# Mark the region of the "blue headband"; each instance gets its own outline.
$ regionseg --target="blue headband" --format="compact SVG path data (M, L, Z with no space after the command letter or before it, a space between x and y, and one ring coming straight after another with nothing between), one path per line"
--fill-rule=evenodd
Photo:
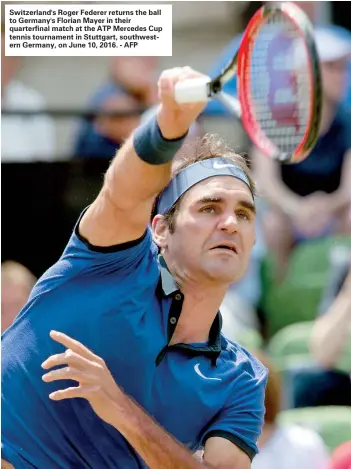
M218 157L200 161L188 166L179 172L160 195L157 206L157 213L161 214L165 214L183 194L197 183L210 177L219 176L231 176L241 180L247 185L252 193L248 177L240 167L231 159L223 157Z

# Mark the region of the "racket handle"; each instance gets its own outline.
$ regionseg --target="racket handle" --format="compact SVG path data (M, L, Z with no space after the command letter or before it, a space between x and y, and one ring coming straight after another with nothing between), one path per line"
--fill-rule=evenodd
M185 103L207 102L210 96L209 82L210 83L212 78L205 76L197 78L193 78L180 82L176 83L175 88L174 97L176 102L180 104Z

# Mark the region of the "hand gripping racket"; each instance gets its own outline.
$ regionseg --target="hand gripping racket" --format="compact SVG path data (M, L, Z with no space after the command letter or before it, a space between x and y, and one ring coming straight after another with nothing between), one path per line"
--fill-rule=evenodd
M206 77L191 79L175 84L175 100L179 103L187 103L205 101L212 98L219 99L236 117L240 118L247 133L254 145L268 157L286 163L297 163L303 160L310 154L318 139L322 106L322 98L320 65L311 24L303 12L295 5L289 2L282 3L268 3L257 11L249 23L244 33L237 53L219 75L213 79ZM223 85L237 75L238 99L222 91Z

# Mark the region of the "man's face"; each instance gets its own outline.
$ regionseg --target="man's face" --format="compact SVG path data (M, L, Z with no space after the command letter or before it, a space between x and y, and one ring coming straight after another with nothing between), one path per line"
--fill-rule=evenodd
M209 178L197 184L183 195L179 211L176 216L174 234L170 233L168 229L163 230L163 237L160 248L165 248L167 255L167 262L184 278L189 278L195 281L207 281L222 283L230 283L239 279L244 273L248 265L250 253L255 241L254 215L254 205L251 192L244 182L231 176L220 176Z

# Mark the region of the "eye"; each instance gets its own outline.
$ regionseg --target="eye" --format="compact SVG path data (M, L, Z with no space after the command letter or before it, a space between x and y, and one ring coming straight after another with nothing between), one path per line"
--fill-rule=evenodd
M244 220L248 221L252 219L252 216L250 212L243 210L241 210L236 213L236 214L238 218Z
M213 206L205 206L200 209L200 212L205 213L216 213L216 208Z

